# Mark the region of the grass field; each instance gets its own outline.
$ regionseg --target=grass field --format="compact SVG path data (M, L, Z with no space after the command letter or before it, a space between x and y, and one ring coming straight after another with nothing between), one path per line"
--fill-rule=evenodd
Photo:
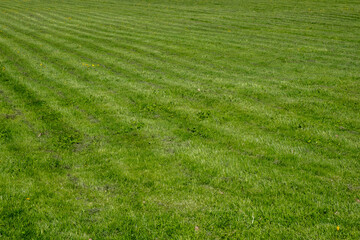
M360 239L360 2L353 0L296 1L292 0L130 0L0 0L0 239L273 239Z

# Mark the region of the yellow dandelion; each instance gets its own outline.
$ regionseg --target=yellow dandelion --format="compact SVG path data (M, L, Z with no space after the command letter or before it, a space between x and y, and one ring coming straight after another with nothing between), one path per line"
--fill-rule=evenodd
M44 64L40 63L40 67L41 66Z
M336 229L337 229L338 232L340 229L340 227L338 225Z
M92 67L95 67L94 63L93 65L92 63Z
M26 198L26 200L30 200L30 198Z

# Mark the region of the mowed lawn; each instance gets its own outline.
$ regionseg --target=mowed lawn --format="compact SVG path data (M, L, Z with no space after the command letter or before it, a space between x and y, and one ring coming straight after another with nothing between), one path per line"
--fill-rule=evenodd
M353 0L266 0L48 0L0 0L0 239L293 239L360 239L360 2Z

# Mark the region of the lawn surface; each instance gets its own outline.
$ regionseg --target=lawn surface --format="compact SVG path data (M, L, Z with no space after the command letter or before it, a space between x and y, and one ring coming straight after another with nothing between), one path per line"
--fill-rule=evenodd
M70 0L0 0L0 239L275 239L360 239L360 2L347 0L298 1L292 0L253 1L249 0Z

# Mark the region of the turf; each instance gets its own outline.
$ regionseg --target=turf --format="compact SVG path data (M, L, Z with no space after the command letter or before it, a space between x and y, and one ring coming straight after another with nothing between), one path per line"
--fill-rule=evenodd
M360 239L360 2L348 0L297 1L293 0L172 0L87 0L0 0L0 239L315 239Z

